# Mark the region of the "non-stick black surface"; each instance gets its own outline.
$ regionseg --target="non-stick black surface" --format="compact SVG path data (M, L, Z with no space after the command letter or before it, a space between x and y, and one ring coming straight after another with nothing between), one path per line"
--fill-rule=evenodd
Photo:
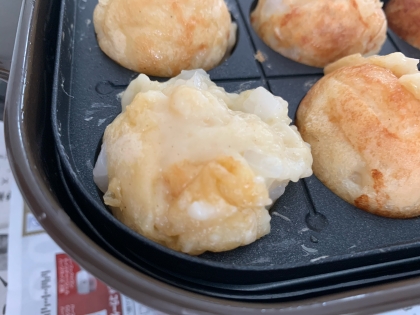
M172 251L152 242L128 229L114 218L103 204L101 195L93 182L92 170L104 130L121 111L118 95L137 74L121 67L101 52L96 41L91 17L97 1L80 0L76 2L63 0L56 70L52 116L57 147L65 174L65 179L80 207L68 211L70 216L76 216L77 209L83 212L88 223L119 251L120 259L142 270L141 266L148 265L191 283L190 290L218 296L223 290L252 291L252 295L261 294L260 298L284 298L382 281L415 273L420 249L419 219L395 220L378 217L364 212L338 198L313 176L288 186L285 193L272 208L271 233L253 244L223 253L206 253L196 258ZM221 65L210 72L211 78L232 93L263 85L289 102L289 115L293 119L299 103L309 89L322 75L322 69L310 67L294 62L275 53L260 40L249 24L249 15L254 0L228 0L229 8L239 27L237 45L231 57ZM390 32L388 39L381 52L385 55L399 50L411 57L420 57L420 51L410 46ZM266 56L266 61L261 64L253 58L258 49ZM227 297L247 299L250 294L237 295L228 293ZM206 283L204 291L197 289L200 283Z

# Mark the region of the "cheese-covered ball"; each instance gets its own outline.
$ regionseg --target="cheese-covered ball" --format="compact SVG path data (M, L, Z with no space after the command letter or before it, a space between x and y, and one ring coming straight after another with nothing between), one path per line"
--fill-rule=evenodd
M274 96L262 87L239 94L229 94L212 82L203 70L185 72L165 83L154 82L142 74L130 84L122 99L123 111L106 129L103 140L103 147L94 171L95 182L105 192L104 200L119 220L142 235L175 250L195 255L206 251L221 252L248 244L270 232L270 216L266 207L283 194L288 183L311 175L312 158L309 146L304 142L288 116L288 104L283 99Z

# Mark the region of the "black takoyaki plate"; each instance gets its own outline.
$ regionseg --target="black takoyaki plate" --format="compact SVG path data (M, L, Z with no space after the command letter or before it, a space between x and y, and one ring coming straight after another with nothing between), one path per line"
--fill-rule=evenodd
M62 171L62 181L73 206L65 208L70 218L83 222L86 232L95 235L98 243L112 254L128 264L163 281L203 294L243 300L285 300L305 296L311 296L409 276L420 273L420 234L418 230L420 219L400 220L381 218L362 211L347 203L332 193L314 176L289 185L285 193L270 210L272 217L270 234L252 244L225 253L208 253L195 257L173 251L153 242L134 232L116 220L102 202L102 195L93 182L92 171L105 128L121 111L118 96L138 74L123 68L107 57L98 47L92 23L93 10L97 2L84 0L72 1L62 0L52 108L52 126ZM238 24L238 39L236 47L229 59L210 72L211 79L231 93L260 86L264 86L289 102L289 114L292 119L301 100L314 83L322 76L322 69L310 67L294 62L275 53L260 40L248 22L254 0L227 0L232 15ZM401 51L411 57L420 57L420 51L412 48L390 32L381 54ZM260 63L253 58L258 50L266 56L266 62Z

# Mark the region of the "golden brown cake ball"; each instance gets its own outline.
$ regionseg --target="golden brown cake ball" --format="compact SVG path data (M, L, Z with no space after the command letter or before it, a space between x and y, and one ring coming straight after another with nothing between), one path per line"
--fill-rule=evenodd
M386 39L386 31L387 25L381 2L377 0L287 0L280 1L272 0L259 0L257 7L251 15L251 22L254 28L263 41L274 50L286 57L301 63L317 67L322 67L343 57L357 53L364 55L370 55L378 53Z
M413 46L420 49L420 1L416 0L392 0L386 5L385 12L388 20L389 26L396 34Z
M236 31L236 24L232 24L231 17L224 0L208 0L204 1L188 0L100 0L94 12L94 24L100 48L112 59L128 69L154 76L169 77L177 75L183 70L201 68L208 70L218 65L222 60L235 41Z
M396 53L383 57L375 56L365 59L359 55L347 57L326 68L326 75L313 86L301 103L297 113L297 125L304 140L310 143L314 160L313 167L314 174L329 188L340 197L359 208L378 215L396 218L407 218L420 215L420 73L417 69L418 60L409 58L400 53Z

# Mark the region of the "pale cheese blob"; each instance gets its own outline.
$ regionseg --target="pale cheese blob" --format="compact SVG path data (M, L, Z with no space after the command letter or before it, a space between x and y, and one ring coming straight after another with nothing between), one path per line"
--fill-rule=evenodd
M283 194L287 183L311 175L312 158L309 145L305 143L287 115L289 105L282 98L274 96L262 87L239 94L230 94L214 84L203 70L192 71L184 71L178 76L164 83L152 82L146 75L141 75L129 85L122 98L123 111L105 131L102 150L94 171L96 184L105 192L104 200L112 209L115 216L125 224L142 235L173 249L191 254L199 254L205 251L224 251L248 244L270 232L270 217L266 207ZM108 171L102 170L105 164Z

